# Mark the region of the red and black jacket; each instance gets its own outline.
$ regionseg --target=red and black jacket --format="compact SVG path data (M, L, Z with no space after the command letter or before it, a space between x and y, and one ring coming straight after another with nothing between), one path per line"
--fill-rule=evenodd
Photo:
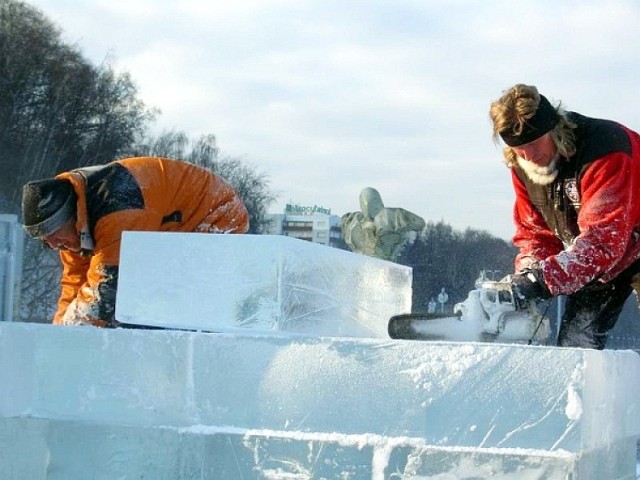
M576 125L576 153L569 159L561 159L557 178L549 185L539 185L532 182L518 166L512 167L512 179L516 195L514 218L516 229L513 241L520 250L515 263L516 272L536 261L541 265L545 283L553 295L573 293L593 281L609 282L640 257L640 135L616 122L586 117L572 112L567 115Z

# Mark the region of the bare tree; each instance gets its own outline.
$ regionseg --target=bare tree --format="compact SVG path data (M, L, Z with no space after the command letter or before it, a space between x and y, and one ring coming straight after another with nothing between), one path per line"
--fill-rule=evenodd
M16 210L19 204L21 186L29 180L51 176L62 171L82 166L105 163L126 149L144 132L147 122L153 118L155 112L146 110L137 96L136 88L127 74L116 75L108 63L96 68L85 60L76 47L65 44L60 40L60 31L37 10L21 2L13 0L0 0L0 161L4 168L0 186L0 192Z
M261 233L267 208L276 199L269 189L268 176L237 159L219 157L214 135L205 135L192 143L185 133L170 132L155 138L145 137L149 123L156 117L156 110L146 108L137 95L137 89L128 73L116 74L108 62L96 67L86 60L77 47L63 43L60 30L38 10L18 0L0 0L0 164L4 168L0 180L0 203L5 211L20 213L21 186L30 180L50 177L61 172L80 167L105 163L132 154L165 156L189 161L218 173L235 186L250 211L251 233ZM60 267L56 252L43 249L39 242L29 240L25 248L23 283L21 298L21 314L24 319L49 320L59 291Z
M132 152L133 155L141 155L158 156L183 160L199 165L219 175L232 185L243 200L249 212L250 222L249 233L262 233L265 226L265 218L268 209L277 196L270 190L268 176L263 172L258 171L255 167L237 158L227 157L219 158L219 152L214 135L203 135L192 143L184 132L168 131L158 136L146 138L139 143Z
M474 283L481 271L489 269L493 272L501 272L504 276L512 271L516 249L514 245L483 231L468 229L463 232L456 231L449 225L441 221L437 223L429 222L421 235L411 247L402 253L397 263L413 267L413 311L425 311L430 298L435 298L443 287L449 293L450 305L464 300L470 290L474 289Z
M0 178L0 197L5 211L20 213L21 186L29 180L49 177L66 170L110 161L128 149L143 133L156 113L147 109L137 96L137 89L127 74L116 75L108 63L96 67L85 60L77 48L62 42L59 30L36 9L16 0L0 0L0 164L3 168ZM42 249L40 243L29 240L25 248L21 311L22 318L48 320L59 291L60 268L56 253Z
M29 241L25 243L22 277L20 309L20 316L24 321L42 323L49 323L56 307L60 292L60 283L61 269L58 252L45 248L41 242Z

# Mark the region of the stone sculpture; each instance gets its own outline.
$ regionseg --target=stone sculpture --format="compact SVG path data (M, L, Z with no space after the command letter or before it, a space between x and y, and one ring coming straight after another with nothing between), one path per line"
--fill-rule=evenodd
M361 211L347 213L342 216L341 226L344 239L348 246L355 252L395 262L405 246L414 242L426 225L425 221L419 216L402 208L386 208L377 189L366 187L359 195Z

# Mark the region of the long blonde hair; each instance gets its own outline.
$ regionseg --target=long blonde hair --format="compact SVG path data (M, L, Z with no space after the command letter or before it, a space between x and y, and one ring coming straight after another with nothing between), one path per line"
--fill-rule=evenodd
M502 96L491 104L489 114L493 127L493 141L499 145L500 132L511 130L517 135L521 133L527 121L534 116L541 101L541 97L536 87L523 84L517 84L504 92ZM559 102L555 108L558 118L558 122L551 132L552 138L561 156L568 159L575 154L575 132L576 124L568 119L560 101ZM503 148L504 162L510 167L516 163L517 156L511 147L507 146Z

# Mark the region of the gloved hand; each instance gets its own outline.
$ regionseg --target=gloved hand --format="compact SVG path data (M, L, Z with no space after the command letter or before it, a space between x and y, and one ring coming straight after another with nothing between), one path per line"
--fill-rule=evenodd
M541 270L537 268L527 268L513 275L511 280L512 290L514 295L518 301L544 299L551 298L551 295L544 282Z

